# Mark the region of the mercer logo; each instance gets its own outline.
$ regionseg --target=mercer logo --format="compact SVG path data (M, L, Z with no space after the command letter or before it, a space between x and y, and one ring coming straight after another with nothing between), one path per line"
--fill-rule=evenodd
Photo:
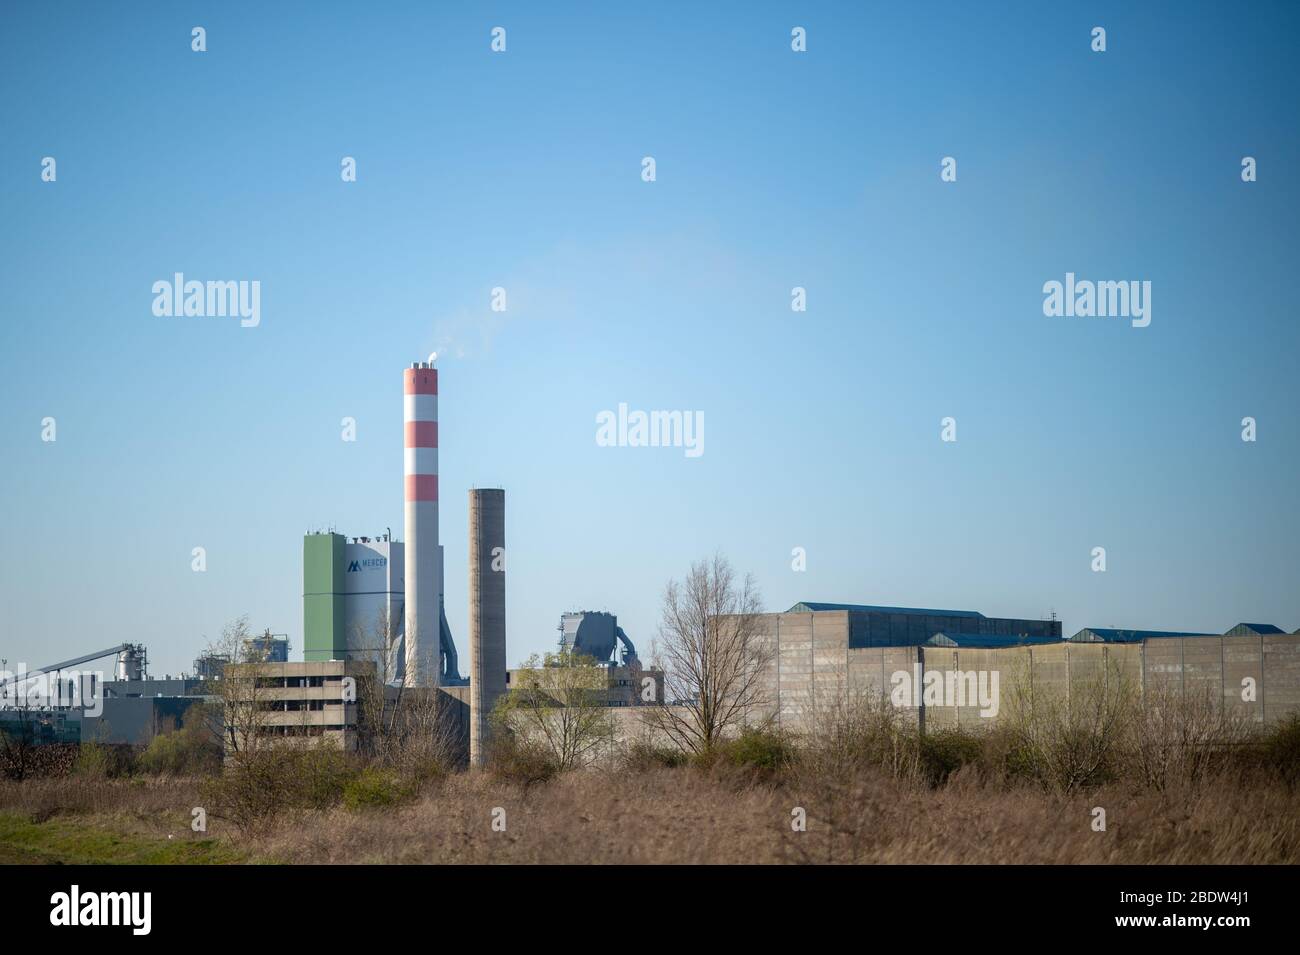
M347 572L350 573L359 572L360 568L359 561L354 560L350 564Z
M367 559L353 560L349 564L346 572L353 573L374 568L381 568L387 565L387 558L369 558Z
M135 936L149 935L151 928L151 892L81 892L75 883L68 892L57 892L51 896L50 924L56 926L130 926Z

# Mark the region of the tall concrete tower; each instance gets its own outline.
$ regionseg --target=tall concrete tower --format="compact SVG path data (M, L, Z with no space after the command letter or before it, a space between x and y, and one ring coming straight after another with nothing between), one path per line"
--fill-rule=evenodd
M442 548L439 543L437 372L431 363L417 362L404 371L405 599L404 630L405 654L404 681L406 686L437 686L440 678L440 628L442 612L443 576Z
M484 766L490 728L489 717L498 698L506 691L504 490L500 489L471 489L469 495L470 730L470 766Z

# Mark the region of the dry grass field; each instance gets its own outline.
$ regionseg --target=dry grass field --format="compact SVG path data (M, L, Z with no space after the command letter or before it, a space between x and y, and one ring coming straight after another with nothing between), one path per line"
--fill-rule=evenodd
M1300 717L1265 728L1242 723L1214 706L1140 707L1112 693L1059 708L1038 704L1032 719L1010 719L984 731L942 730L922 734L883 703L835 710L800 737L752 727L693 757L643 741L630 741L580 768L565 769L552 753L505 733L494 743L489 770L466 771L460 757L418 733L379 753L350 756L327 746L269 746L237 752L223 764L212 740L192 731L160 737L142 753L87 745L46 771L0 781L0 862L289 863L314 864L397 863L751 863L1293 864L1300 861Z
M1116 783L1064 797L1033 786L990 786L962 773L936 788L869 772L834 784L758 779L746 771L684 766L631 772L580 771L528 786L485 774L453 773L395 805L355 808L299 809L280 813L249 831L210 815L206 834L190 831L191 809L204 804L200 781L168 778L50 779L0 784L0 862L29 862L544 863L1292 863L1300 861L1300 793L1281 783L1246 785L1228 779L1158 791ZM1094 807L1106 809L1106 831L1093 831ZM806 812L806 831L793 831L797 807Z

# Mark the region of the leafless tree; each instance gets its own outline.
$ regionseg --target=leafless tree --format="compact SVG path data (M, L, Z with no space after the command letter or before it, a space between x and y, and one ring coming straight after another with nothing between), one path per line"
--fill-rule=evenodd
M841 680L834 693L819 693L811 702L808 731L802 736L799 756L800 766L811 778L828 779L852 778L869 768L882 770L894 779L914 779L920 776L920 769L917 721L910 711L894 706L885 692L878 686L846 688Z
M225 625L219 639L210 644L206 653L223 658L227 661L220 678L212 682L220 705L210 710L209 721L220 721L219 735L227 752L233 754L255 752L264 739L263 731L266 723L266 706L272 700L264 681L251 672L247 665L265 663L268 647L253 637L246 614Z
M397 679L396 669L401 639L386 607L381 607L371 628L361 623L356 624L352 644L356 649L348 655L373 662L376 668L375 678L358 681L357 693L360 715L360 741L362 749L372 756L383 758L393 739L395 724L402 700L403 688L399 685L390 693L388 685Z
M10 688L14 694L14 705L7 708L11 716L5 719L0 730L0 766L6 776L17 781L22 781L33 773L37 764L36 739L37 730L33 710L22 688L15 684Z
M1253 726L1241 709L1225 705L1213 687L1176 688L1166 681L1149 685L1127 728L1125 756L1131 770L1149 787L1162 791L1173 782L1197 782L1226 766L1239 746L1250 738Z
M1122 752L1126 728L1140 704L1141 691L1130 675L1115 663L1106 664L1101 672L1087 678L1071 681L1062 689L1036 686L1026 661L1013 669L1008 689L1003 692L1003 718L1034 774L1042 781L1061 792L1073 792L1103 780L1114 768Z
M359 680L357 689L360 714L360 745L363 752L380 762L415 774L446 769L458 762L460 749L452 701L437 689L407 687L399 679L403 635L385 607L381 607L371 628L358 624L353 645L358 649L349 655L375 663L375 677Z
M613 722L608 705L608 673L590 657L566 649L540 657L535 654L524 663L515 686L499 699L493 717L500 730L507 732L516 745L541 748L561 772L589 764L613 735Z
M670 581L664 591L658 649L665 670L666 706L644 708L643 719L685 750L699 755L713 750L728 732L752 719L767 706L765 672L772 658L772 647L762 630L761 600L752 574L738 581L727 559L718 554L710 560L694 563L684 582Z

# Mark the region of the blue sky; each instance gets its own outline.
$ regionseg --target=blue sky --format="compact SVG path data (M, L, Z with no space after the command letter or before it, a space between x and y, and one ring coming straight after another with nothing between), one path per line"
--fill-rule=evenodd
M0 490L7 541L0 549L0 652L33 666L130 639L148 644L153 673L178 672L237 614L302 644L301 534L311 527L364 535L402 527L401 368L439 350L442 523L450 625L466 654L466 488L507 489L509 661L552 647L562 610L610 609L640 647L653 638L663 584L715 550L756 575L769 610L817 599L980 610L994 616L1062 616L1067 634L1087 625L1220 631L1243 619L1300 628L1296 345L1298 14L1294 5L1131 5L589 4L6 4L0 14ZM151 285L180 271L190 278L260 280L262 324L153 316ZM1152 282L1152 322L1043 316L1043 284L1065 276ZM597 447L595 416L618 407L703 411L706 450ZM1241 157L1257 157L1259 181L1241 182ZM790 51L791 27L807 28L808 52ZM208 52L190 51L191 27L206 27ZM341 182L341 157L356 157L358 182ZM958 159L958 181L940 182L942 157ZM340 441L341 417L357 418L357 442ZM808 311L791 312L791 287L807 288ZM507 28L507 52L490 52L492 27ZM207 548L208 572L191 572L192 547ZM940 441L942 417L957 418L957 442ZM57 158L57 182L40 181L43 156ZM1092 547L1107 548L1107 572L1091 571ZM507 289L507 312L489 310L494 286ZM41 442L43 417L57 418L57 442ZM657 181L641 181L641 157L656 158ZM1245 415L1258 420L1258 441L1240 440ZM1107 52L1089 49L1096 25L1107 28ZM791 548L806 548L807 571L791 570Z

